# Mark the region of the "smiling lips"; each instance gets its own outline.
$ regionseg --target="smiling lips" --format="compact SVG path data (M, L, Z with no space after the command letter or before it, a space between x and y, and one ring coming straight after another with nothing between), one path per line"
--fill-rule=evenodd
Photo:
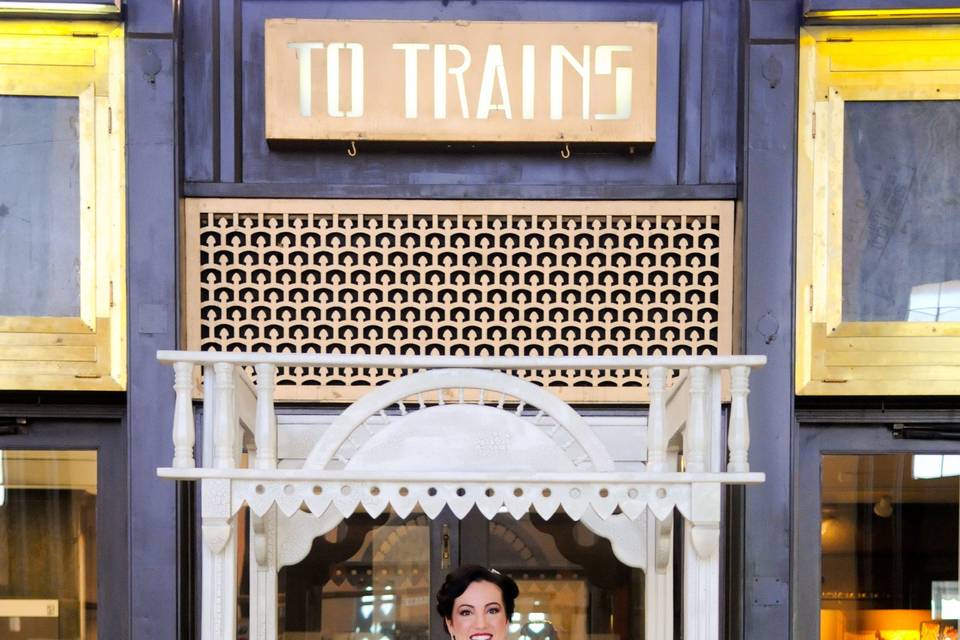
M493 636L489 633L478 633L470 635L470 640L491 640Z

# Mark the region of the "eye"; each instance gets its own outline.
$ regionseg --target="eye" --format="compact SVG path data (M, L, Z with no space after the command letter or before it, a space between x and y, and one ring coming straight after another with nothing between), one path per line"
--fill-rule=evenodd
M465 608L458 611L458 615L463 616L467 616L471 614L472 612L469 608Z
M488 614L494 615L499 614L501 610L499 606L492 606L487 609Z

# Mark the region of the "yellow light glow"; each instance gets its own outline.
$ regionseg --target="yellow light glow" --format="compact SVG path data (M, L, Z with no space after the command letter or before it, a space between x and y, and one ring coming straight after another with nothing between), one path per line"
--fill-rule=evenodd
M120 11L119 5L111 4L72 2L46 2L28 1L0 0L0 14L36 14L59 15L119 15Z
M897 9L848 9L809 11L805 13L805 18L815 18L831 20L872 20L895 19L922 19L960 17L960 6L951 8Z

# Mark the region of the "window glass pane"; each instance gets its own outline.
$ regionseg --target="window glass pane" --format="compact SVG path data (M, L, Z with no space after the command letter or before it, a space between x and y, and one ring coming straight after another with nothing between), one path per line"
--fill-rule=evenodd
M632 640L643 636L643 572L624 565L616 559L607 540L594 534L582 524L571 520L563 514L556 514L547 521L533 513L518 520L507 514L499 514L489 524L489 566L516 579L520 592L510 630L512 639L525 640Z
M97 455L95 451L42 451L0 450L0 581L0 640L64 638L96 639L97 635L96 497L97 489Z
M80 312L80 215L78 99L65 97L0 96L0 250L0 316L77 316Z
M960 615L960 594L958 588L958 520L960 516L960 466L955 455L880 454L876 455L826 455L822 456L821 537L822 563L821 640L940 640L957 638L957 619Z
M428 640L433 600L430 590L430 561L429 520L423 513L403 519L389 513L373 518L363 513L356 513L326 535L316 539L307 557L296 565L282 568L279 573L279 638L288 640L325 639ZM245 574L241 581L241 606L238 637L247 637L249 580ZM244 557L244 574L249 572L249 559Z
M844 109L843 208L843 294L842 319L849 321L960 321L960 199L956 182L960 171L960 101L846 101Z

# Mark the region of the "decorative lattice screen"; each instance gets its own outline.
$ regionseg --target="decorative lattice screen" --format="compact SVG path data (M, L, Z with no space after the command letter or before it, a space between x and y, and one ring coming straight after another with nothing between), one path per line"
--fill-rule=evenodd
M186 336L188 349L475 355L598 355L729 354L731 346L733 206L727 202L417 201L248 200L193 199L185 207ZM278 400L350 400L399 373L370 370L291 368L278 372ZM570 402L637 402L646 399L642 372L572 371L531 371L525 377L548 386Z

